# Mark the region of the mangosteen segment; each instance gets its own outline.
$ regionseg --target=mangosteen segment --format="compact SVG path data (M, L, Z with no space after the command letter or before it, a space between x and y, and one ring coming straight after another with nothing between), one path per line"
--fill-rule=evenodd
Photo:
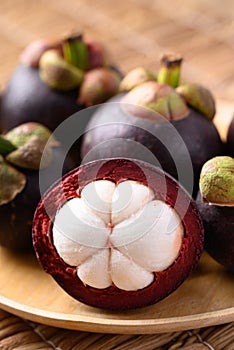
M103 271L103 276L109 276L109 285L104 284L105 288L111 286L114 280L116 286L121 287L124 280L125 290L135 290L143 288L152 282L153 273L167 269L177 257L181 247L183 236L183 228L177 215L173 209L161 201L153 200L153 191L139 182L125 180L113 188L113 182L103 179L100 188L98 180L83 187L80 198L74 198L67 202L56 214L53 227L53 239L55 247L59 255L68 265L73 266L74 262L74 251L76 252L78 265L77 270L78 275L84 284L100 289L101 281L95 271L103 267L107 271ZM105 188L109 196L105 202ZM140 275L145 276L141 285ZM71 261L69 255L72 246ZM104 201L104 206L98 202ZM92 198L98 196L97 201ZM109 209L104 207L109 204ZM133 280L136 275L136 281Z
M179 286L188 276L197 264L203 248L203 228L194 202L176 181L158 168L141 161L122 159L98 160L81 166L68 174L61 180L56 182L40 201L34 216L33 233L34 246L38 259L45 271L51 275L66 292L81 302L98 307L118 310L135 308L149 305L165 297Z

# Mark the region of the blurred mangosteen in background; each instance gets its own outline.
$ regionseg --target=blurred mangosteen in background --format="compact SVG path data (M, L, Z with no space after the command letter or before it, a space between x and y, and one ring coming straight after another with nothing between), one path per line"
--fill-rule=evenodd
M106 52L100 43L85 35L84 36L76 33L73 33L60 39L52 41L41 39L30 44L23 52L20 59L20 63L11 77L2 97L0 127L2 132L5 132L16 126L26 122L33 121L41 123L47 127L52 131L69 116L82 109L97 103L102 103L118 92L120 80L120 74L116 68L111 66L108 61Z
M227 140L227 151L230 156L234 157L234 117L233 117L228 129Z
M200 191L197 198L197 205L203 221L205 238L205 248L210 255L229 270L234 271L234 161L233 157L224 156L220 157L214 157L205 163L202 169L200 179Z
M42 266L69 295L86 304L104 309L121 310L133 309L153 304L169 295L181 284L196 267L203 250L203 226L195 203L177 181L157 167L145 162L123 158L99 160L82 165L64 176L62 180L55 183L43 197L36 210L33 225L33 242L37 257Z
M32 242L31 235L32 223L34 212L43 192L56 180L74 167L74 163L64 152L58 141L56 141L47 128L38 123L32 122L21 124L21 125L0 136L0 240L0 244L8 248L19 252L32 251Z
M137 68L127 74L120 83L120 94L112 98L94 113L86 129L81 150L81 156L84 162L101 158L118 157L127 157L141 159L160 166L166 171L181 182L189 192L196 196L201 168L206 161L214 156L223 154L223 145L218 132L212 120L215 114L215 101L210 91L205 87L196 83L187 83L180 85L180 74L182 58L173 54L163 55L161 62L161 67L157 76L145 68Z

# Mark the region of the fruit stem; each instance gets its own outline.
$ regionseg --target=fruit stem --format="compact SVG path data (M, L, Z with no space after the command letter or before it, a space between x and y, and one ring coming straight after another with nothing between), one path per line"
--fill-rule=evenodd
M0 135L0 154L5 157L8 154L17 149L17 147L16 147L9 141Z
M86 44L84 43L82 34L78 34L76 33L66 37L63 41L62 46L64 58L67 62L85 71L88 67L88 52Z
M166 84L174 88L178 87L179 84L182 59L182 57L174 54L166 54L162 56L161 61L161 67L158 74L157 80L159 83Z

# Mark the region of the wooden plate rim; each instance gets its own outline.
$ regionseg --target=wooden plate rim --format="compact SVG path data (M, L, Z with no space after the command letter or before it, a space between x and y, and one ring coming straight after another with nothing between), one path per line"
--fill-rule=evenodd
M2 296L0 296L0 307L4 310L10 312L15 315L33 321L56 327L82 331L108 333L131 334L146 334L181 331L189 329L199 328L227 323L234 321L234 307L228 308L221 310L191 315L176 317L162 318L158 319L130 320L112 319L98 318L98 320L89 316L75 315L53 312L35 308L17 302Z

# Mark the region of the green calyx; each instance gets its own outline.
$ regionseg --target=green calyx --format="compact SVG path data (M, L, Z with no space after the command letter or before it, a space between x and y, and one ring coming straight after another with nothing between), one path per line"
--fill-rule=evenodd
M161 59L161 66L158 73L157 78L149 71L143 68L137 68L129 72L123 79L120 85L120 91L128 92L125 102L133 103L137 103L141 106L147 107L154 111L160 113L169 120L178 120L189 114L189 106L197 110L198 111L209 120L213 120L216 110L215 105L215 101L210 91L202 85L194 83L188 83L180 85L180 78L182 58L181 56L174 54L164 54ZM156 80L159 85L170 87L174 92L167 92L164 96L160 96L156 93L152 99L153 93L149 91L149 87L144 84L148 82L155 82ZM145 94L143 90L136 90L136 88L140 88L140 86L147 87L147 93ZM165 87L163 89L165 92Z
M73 34L64 39L62 45L64 59L70 64L81 69L82 70L87 70L88 68L88 50L86 45L83 40L83 36L80 34Z
M58 51L54 50L48 50L42 55L39 63L40 71L40 76L43 81L50 87L57 90L66 91L76 88L81 84L84 75L83 71L79 68L69 63L60 55Z
M148 81L156 81L156 76L150 71L149 70L142 67L137 67L129 72L122 80L119 88L120 92L129 91L136 87L137 86Z
M14 165L21 169L36 170L42 169L49 166L53 156L52 147L58 146L58 142L51 136L51 132L45 127L37 123L30 122L21 125L11 130L5 135L0 136L0 205L6 204L12 201L24 188L26 184L26 177L24 173L16 169Z
M6 156L6 160L12 164L25 169L37 170L48 167L52 159L52 151L50 147L44 147L46 146L45 142L36 136L32 136L24 145L20 147L16 150L10 153Z
M10 152L5 155L6 161L12 164L25 169L38 170L47 167L50 163L52 159L52 147L58 146L57 141L51 137L51 132L45 127L39 124L31 122L23 124L13 129L6 134L3 138L8 142L15 148Z
M11 142L2 136L0 134L0 155L5 156L9 153L15 150L16 150L17 147Z
M210 91L206 88L201 85L194 83L188 83L177 87L176 91L185 99L186 103L204 115L208 120L212 120L214 117L216 111L215 106L215 101Z
M4 134L4 139L5 139L10 142L14 145L15 149L20 147L27 143L27 142L32 136L36 136L46 143L49 139L51 136L51 131L47 128L41 124L32 122L27 122L29 123L21 124L20 126L16 127L8 132L5 136ZM56 142L55 139L54 142Z
M21 193L24 188L26 184L26 176L22 173L6 162L4 160L2 156L0 156L0 206L4 204L6 204L12 201L17 195L17 194Z
M205 163L202 169L200 177L200 189L202 197L204 202L220 206L234 206L234 159L230 157L226 156L219 156L212 159Z
M41 79L51 88L56 90L65 91L71 90L79 87L83 79L84 75L84 71L88 69L89 62L88 51L87 46L83 40L82 35L75 33L64 38L61 42L60 48L55 49L51 48L47 50L41 55L39 63L40 75Z
M99 67L89 71L86 73L82 84L80 88L78 102L87 106L91 106L97 104L105 102L109 98L117 94L118 92L120 80L119 76L114 71L109 68L105 67Z
M143 117L147 119L154 120L158 120L159 115L164 117L166 120L173 121L179 120L185 117L189 114L189 110L183 99L181 97L176 91L167 85L158 83L158 82L149 81L142 84L136 87L129 92L123 97L121 101L124 109L138 116Z

